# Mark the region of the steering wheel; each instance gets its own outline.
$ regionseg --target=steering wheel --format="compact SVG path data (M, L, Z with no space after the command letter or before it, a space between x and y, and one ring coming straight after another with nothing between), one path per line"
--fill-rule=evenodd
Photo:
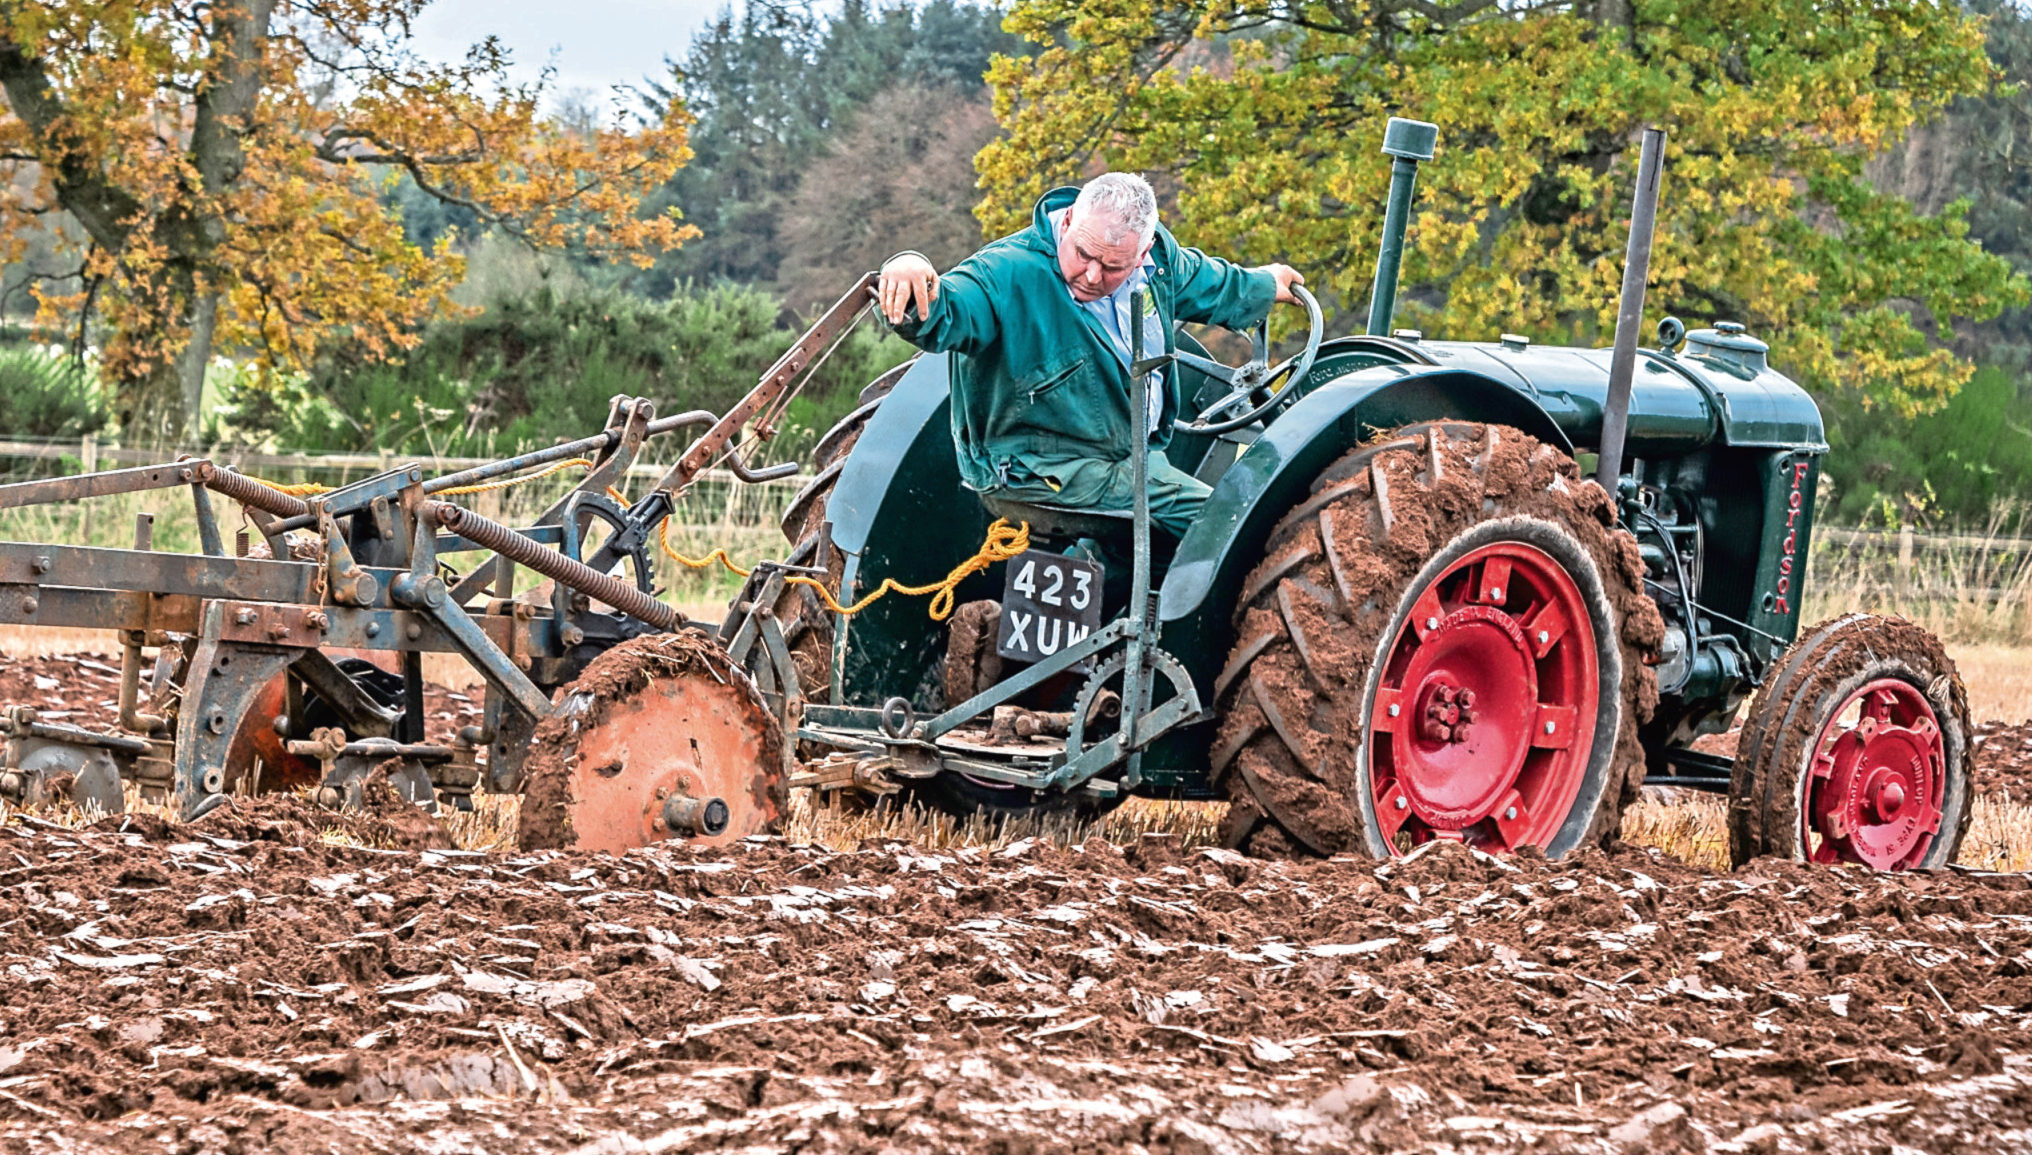
M1307 343L1300 354L1273 367L1268 364L1268 317L1250 330L1252 353L1250 360L1236 368L1179 349L1174 355L1175 360L1229 386L1228 393L1203 409L1192 422L1174 418L1174 432L1201 435L1213 435L1228 432L1256 422L1283 399L1282 390L1273 388L1273 383L1300 381L1312 367L1323 335L1323 317L1317 301L1303 286L1293 285L1293 291L1308 312L1310 326ZM1246 411L1223 418L1222 413L1232 413L1240 406ZM1257 394L1267 391L1268 395L1258 402Z

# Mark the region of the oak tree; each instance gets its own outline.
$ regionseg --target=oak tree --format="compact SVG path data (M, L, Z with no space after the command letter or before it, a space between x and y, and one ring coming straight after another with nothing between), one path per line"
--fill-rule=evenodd
M1175 228L1190 241L1252 261L1288 259L1350 308L1367 297L1390 161L1378 152L1385 117L1399 114L1439 124L1440 154L1422 170L1398 322L1468 339L1514 331L1565 342L1604 342L1613 324L1640 128L1654 123L1671 133L1647 311L1745 322L1774 344L1773 360L1820 389L1840 389L1907 414L1942 404L1972 371L1947 345L1957 319L1981 319L2027 297L2026 281L1968 237L1965 200L1929 215L1862 178L1865 161L1954 99L1990 85L1981 20L1953 2L1881 0L1019 0L1007 24L1035 45L1032 55L999 59L990 74L1005 135L976 158L989 196L979 211L991 231L1020 223L1039 191L1102 166L1156 171L1176 179Z
M192 431L207 365L215 349L248 350L266 366L299 366L333 340L384 355L412 345L422 322L451 310L447 296L463 269L446 236L428 250L411 243L380 192L399 173L425 193L529 244L644 262L695 234L674 212L643 214L640 200L688 159L685 110L673 103L652 121L621 121L575 132L538 114L546 83L511 84L504 51L490 38L450 65L423 61L409 47L411 27L427 0L0 0L0 189L0 257L16 259L35 221L61 213L77 224L69 276L39 286L39 320L74 327L93 315L105 334L101 369L118 384L117 407L129 440L173 439Z

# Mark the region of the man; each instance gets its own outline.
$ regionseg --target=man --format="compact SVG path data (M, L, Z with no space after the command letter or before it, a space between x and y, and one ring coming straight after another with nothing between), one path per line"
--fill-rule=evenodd
M942 277L920 253L904 252L884 263L878 287L879 308L901 336L925 351L953 353L951 395L952 422L962 480L974 491L1014 500L1094 510L1126 510L1133 504L1131 452L1139 429L1150 445L1148 492L1153 522L1174 536L1182 536L1210 493L1206 485L1169 463L1163 453L1182 400L1172 373L1153 378L1148 413L1130 415L1131 294L1145 294L1145 355L1160 353L1168 327L1178 319L1244 329L1264 319L1274 301L1292 302L1302 275L1281 263L1250 270L1179 245L1161 225L1150 184L1135 174L1107 173L1079 189L1057 188L1038 201L1030 227L990 243Z

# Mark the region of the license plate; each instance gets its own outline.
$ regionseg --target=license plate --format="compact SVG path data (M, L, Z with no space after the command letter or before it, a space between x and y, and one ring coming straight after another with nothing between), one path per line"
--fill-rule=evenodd
M1031 549L1008 562L996 652L1005 659L1029 663L1048 658L1088 637L1100 625L1103 570L1101 564Z

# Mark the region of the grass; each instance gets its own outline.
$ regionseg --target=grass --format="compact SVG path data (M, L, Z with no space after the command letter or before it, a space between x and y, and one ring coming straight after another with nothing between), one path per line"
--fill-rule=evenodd
M1804 623L1855 611L1894 614L1913 620L1952 644L2032 646L2032 552L2025 539L2013 535L2025 526L2024 510L2012 503L2000 503L1983 524L1936 536L1921 534L1903 557L1894 529L1856 535L1852 540L1836 542L1837 533L1821 533L1810 553Z
M994 822L977 817L961 820L945 813L889 805L867 810L846 810L830 804L815 804L805 791L793 800L787 835L792 841L813 842L842 852L890 840L903 840L930 849L981 847L996 849L1029 837L1072 846L1095 836L1119 844L1134 843L1147 833L1176 836L1181 847L1218 845L1226 804L1131 798L1098 822L1081 822L1067 816Z
M1719 796L1695 795L1667 803L1647 796L1625 812L1621 832L1624 840L1638 845L1654 847L1689 864L1719 871L1729 870L1726 822L1727 801ZM1978 869L2006 872L2032 871L2032 807L1981 794L1972 801L1969 827L1956 861L1961 865Z
M2032 646L2015 646L1990 643L1948 645L1968 693L1974 722L1995 721L2014 723L2032 719Z

